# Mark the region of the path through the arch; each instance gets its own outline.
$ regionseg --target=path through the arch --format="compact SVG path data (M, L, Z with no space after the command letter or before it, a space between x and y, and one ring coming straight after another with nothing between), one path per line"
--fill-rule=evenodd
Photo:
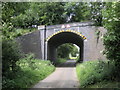
M75 60L68 60L67 62L57 67L55 71L50 75L46 78L35 85L33 88L78 88L79 86L79 82L77 78L75 64Z

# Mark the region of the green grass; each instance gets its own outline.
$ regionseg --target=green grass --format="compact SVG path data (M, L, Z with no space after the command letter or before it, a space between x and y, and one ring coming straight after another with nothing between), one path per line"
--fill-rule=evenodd
M39 81L42 80L50 74L55 70L55 68L51 63L50 61L46 61L35 59L26 60L25 58L23 59L21 59L18 63L17 61L17 65L21 68L20 69L13 73L10 74L14 76L13 77L12 79L3 77L3 87L6 88L29 88L31 87Z
M109 81L101 81L103 82L99 82L93 85L90 85L86 87L89 88L119 88L120 90L120 82L117 82L113 81L115 82Z
M115 80L114 76L115 70L115 63L111 61L112 62L105 60L107 61L90 61L84 62L80 64L77 65L76 68L78 78L80 82L80 87L84 87L83 88L88 86L89 85L93 85L97 83L101 82L105 80L105 81L109 81L113 80L113 81Z
M58 65L66 62L67 60L63 58L60 58L56 60L56 65Z

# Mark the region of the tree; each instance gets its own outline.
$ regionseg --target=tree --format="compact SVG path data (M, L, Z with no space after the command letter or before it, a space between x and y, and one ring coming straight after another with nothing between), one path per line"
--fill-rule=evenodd
M63 11L64 13L64 9L63 7L64 3L58 2L60 3L50 2L52 3L44 2L35 3L25 2L19 2L21 3L15 2L6 2L8 3L3 3L2 6L2 12L3 10L2 14L3 20L4 22L8 22L12 23L14 27L28 28L29 27L33 25L42 25L40 24L48 25L59 24L65 22L65 20L62 16Z
M90 12L91 15L90 16L92 21L96 22L95 23L95 25L100 26L102 26L102 20L103 16L102 15L102 11L104 8L106 3L104 2L91 2L90 4L89 2Z
M25 10L29 8L29 3L19 2L21 3L15 2L3 2L2 5L2 20L5 22L11 22L11 19L15 17L16 16L17 16L22 13L25 13ZM9 12L9 13L8 14L8 12Z
M115 77L117 76L119 80L120 75L119 71L120 67L120 2L109 2L111 3L107 3L105 10L103 12L104 20L103 18L104 22L104 26L107 30L107 32L105 36L104 37L104 41L105 49L104 54L106 54L107 58L110 60L114 60L116 65L116 70Z
M104 16L104 26L107 30L107 34L105 35L104 40L105 50L106 48L105 52L107 56L107 58L111 60L115 60L119 61L120 59L120 51L119 53L120 47L119 48L120 42L120 30L119 32L120 25L119 27L120 23L120 17L119 19L120 15L120 8L119 10L120 6L119 7L120 3L120 2L115 2L117 3L107 3L106 9L105 9L103 14Z
M65 44L60 45L57 49L58 57L58 58L62 58L69 59L69 54L72 53L72 54L76 53L76 47L71 43L67 43Z
M91 18L89 18L90 14L90 10L88 6L88 3L82 2L76 2L78 3L73 2L69 2L65 4L64 9L65 11L63 15L65 16L67 22L76 22L87 21Z
M49 2L51 3L45 2L47 3L40 3L39 7L40 9L39 13L40 15L39 14L40 18L40 23L43 24L48 25L59 24L65 22L64 17L63 19L62 15L64 11L64 6L63 8L64 4L65 3L59 2L55 3L57 2Z
M6 74L7 76L9 72L12 71L13 71L13 72L17 70L16 62L19 61L19 60L22 56L21 51L19 47L18 42L17 44L15 40L10 40L6 38L5 37L2 41L2 66L3 68L2 69L3 75L7 77Z

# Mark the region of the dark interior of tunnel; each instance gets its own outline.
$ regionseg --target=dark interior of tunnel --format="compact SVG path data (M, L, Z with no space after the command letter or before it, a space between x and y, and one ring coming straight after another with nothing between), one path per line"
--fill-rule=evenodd
M79 57L79 62L82 62L83 60L83 56L84 52L83 54L84 50L83 52L84 48L84 41L82 37L72 32L62 32L60 33L59 33L50 38L48 42L48 51L47 56L48 54L48 60L51 60L54 64L56 62L57 58L57 50L56 50L58 46L59 46L66 43L72 43L77 45L78 47L79 45L80 51L79 55L80 59Z

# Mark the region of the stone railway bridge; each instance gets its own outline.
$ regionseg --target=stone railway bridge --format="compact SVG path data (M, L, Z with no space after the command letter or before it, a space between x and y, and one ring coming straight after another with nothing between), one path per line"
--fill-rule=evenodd
M34 32L24 35L18 38L17 37L17 41L21 44L21 48L24 53L34 53L36 58L42 59L45 60L50 60L54 61L57 60L56 54L57 56L57 50L56 52L57 47L65 43L72 43L78 45L80 49L80 55L79 53L80 59L81 61L96 60L102 60L106 59L101 52L104 50L103 42L102 38L106 31L103 27L101 27L93 26L95 25L91 22L81 22L77 23L72 23L56 25L46 26L38 26L38 30Z

